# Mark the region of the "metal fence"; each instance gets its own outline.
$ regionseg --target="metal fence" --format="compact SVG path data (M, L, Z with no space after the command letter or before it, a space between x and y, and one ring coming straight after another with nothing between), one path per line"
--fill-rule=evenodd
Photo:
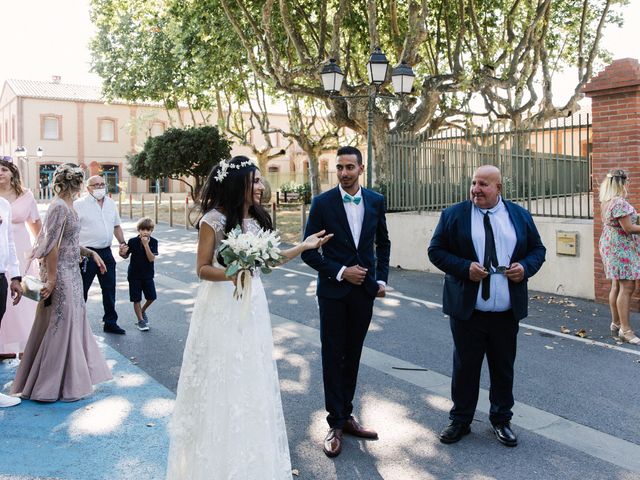
M538 129L512 131L500 128L471 133L456 129L443 131L432 137L404 133L391 135L388 143L390 180L386 186L389 211L426 210L440 210L455 203L469 198L469 188L474 170L480 165L493 164L501 169L503 177L503 197L525 206L533 215L576 218L592 218L593 208L591 177L591 127L589 115L576 115L568 118L555 120Z

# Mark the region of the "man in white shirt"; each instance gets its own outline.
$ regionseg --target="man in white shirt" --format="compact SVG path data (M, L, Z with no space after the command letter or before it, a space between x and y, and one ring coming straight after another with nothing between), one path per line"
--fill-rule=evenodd
M121 251L126 252L126 244L121 226L121 221L115 203L106 194L106 185L103 177L97 175L89 178L87 182L88 194L75 201L74 206L78 214L81 226L80 237L80 245L95 250L107 266L105 274L100 274L97 264L90 258L83 264L82 271L84 297L86 302L89 289L97 274L102 292L104 312L103 320L105 333L126 334L125 330L118 326L117 322L118 316L115 309L116 279L116 263L111 251L112 241L114 234L119 243Z
M11 214L11 207L8 201L0 196L0 329L1 327L1 320L4 315L6 309L7 293L10 290L14 305L20 301L22 294L20 270L13 237ZM0 393L0 408L14 406L21 402L20 398L8 396ZM8 285L7 277L11 278Z
M428 249L429 260L445 273L443 296L443 312L449 316L454 346L452 384L451 390L453 406L449 414L450 423L439 435L441 443L454 444L472 431L470 427L476 411L483 360L486 355L490 376L490 422L497 440L505 446L514 447L518 444L517 437L511 428L512 410L514 403L513 384L519 322L528 315L528 300L527 279L537 272L545 260L546 251L530 213L518 205L502 198L502 177L499 169L492 165L482 165L475 171L470 188L470 199L446 208L442 213Z

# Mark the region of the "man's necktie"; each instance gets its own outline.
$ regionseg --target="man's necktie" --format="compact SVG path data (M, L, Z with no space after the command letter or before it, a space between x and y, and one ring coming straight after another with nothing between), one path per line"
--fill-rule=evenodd
M357 205L361 202L362 198L361 196L352 196L346 193L345 193L343 197L343 201L344 203L348 203L352 202L356 205Z
M485 234L485 239L484 260L483 265L490 274L492 264L496 268L498 265L497 255L494 236L489 217L489 211L484 214L483 222ZM481 295L484 300L488 300L490 297L490 275L489 275L482 280L482 290Z

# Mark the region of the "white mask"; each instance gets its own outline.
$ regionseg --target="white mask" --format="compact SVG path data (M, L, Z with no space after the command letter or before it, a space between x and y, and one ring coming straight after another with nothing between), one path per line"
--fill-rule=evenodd
M98 200L100 200L104 198L106 194L106 189L102 188L103 189L94 189L92 193L92 196Z

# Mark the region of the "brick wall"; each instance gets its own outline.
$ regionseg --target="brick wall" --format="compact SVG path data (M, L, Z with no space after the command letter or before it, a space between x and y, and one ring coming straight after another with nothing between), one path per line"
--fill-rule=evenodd
M628 200L640 212L640 65L636 59L625 58L615 61L596 76L583 88L583 92L592 99L592 166L592 179L594 186L594 281L596 301L607 302L610 283L605 277L598 249L598 244L602 228L602 223L598 198L599 186L608 171L613 168L623 168L628 174L630 179ZM640 292L637 288L632 308L637 311L640 306Z

